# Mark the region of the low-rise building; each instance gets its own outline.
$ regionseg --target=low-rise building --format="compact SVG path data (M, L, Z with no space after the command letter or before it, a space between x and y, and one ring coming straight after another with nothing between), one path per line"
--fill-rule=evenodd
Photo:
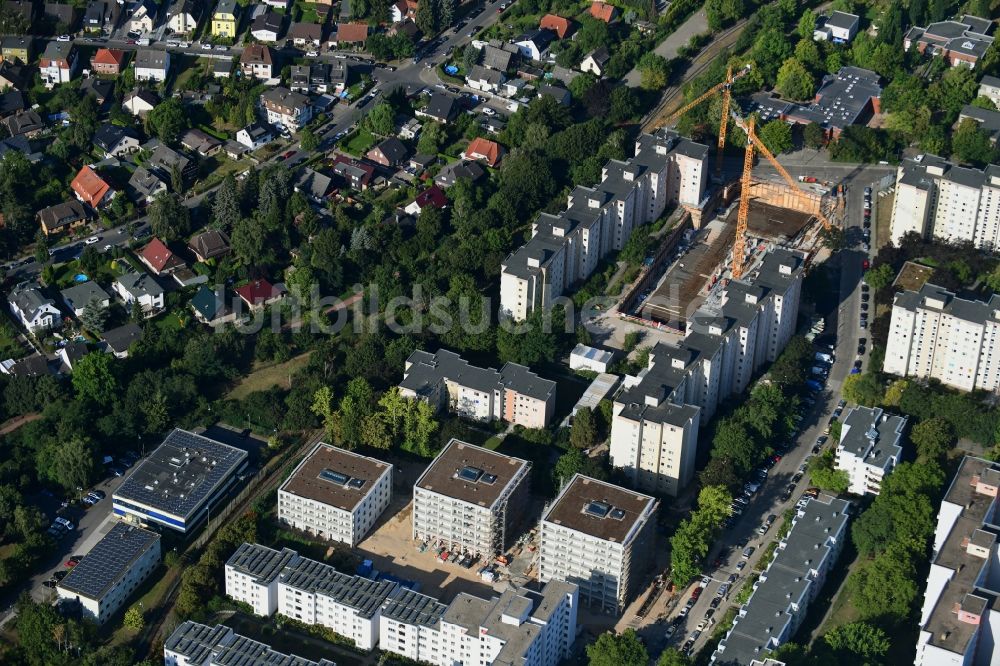
M2 123L7 130L11 137L15 137L22 136L29 139L39 136L45 128L44 122L39 114L33 110L23 110L15 113L3 119Z
M56 591L60 599L72 599L80 602L85 617L102 625L121 608L128 599L159 565L161 561L160 534L118 521L70 571L56 586Z
M102 178L95 170L88 165L84 165L72 181L71 187L77 199L93 208L98 209L109 203L115 194L109 183Z
M33 51L33 37L30 35L7 35L0 38L0 53L5 61L19 62L22 64L27 64L31 62Z
M125 96L122 105L123 109L128 111L135 116L144 116L153 110L160 101L158 96L153 92L145 90L136 90Z
M168 274L177 269L185 266L184 261L174 253L157 237L153 237L151 241L138 253L139 260L150 270L157 275L163 275Z
M415 114L419 117L425 117L440 123L446 124L452 120L456 113L455 102L455 98L442 92L434 92L431 97L426 107L416 109Z
M164 309L164 292L161 286L148 274L144 273L130 272L118 277L112 284L112 289L123 301L127 308L140 307L145 317L152 317Z
M180 138L180 142L182 147L202 157L210 157L217 154L222 150L223 142L219 139L198 128L192 128L185 131Z
M89 280L84 282L75 284L65 289L60 292L63 301L69 310L77 317L81 317L87 307L106 308L110 307L110 295L94 281Z
M141 34L152 32L158 19L159 9L159 4L154 0L139 0L129 19L129 31Z
M312 119L313 108L307 96L282 87L274 87L261 94L261 105L266 115L266 119L268 123L286 128L290 131L298 131Z
M517 47L521 56L524 58L535 61L541 60L543 55L547 52L550 45L556 37L556 33L550 30L544 29L535 29L524 33L514 39L514 43Z
M215 37L219 37L227 39L235 39L237 35L239 22L240 8L235 0L219 0L212 15L211 28L211 35Z
M485 421L501 420L530 428L542 428L547 426L554 412L556 386L555 382L541 378L524 366L508 362L499 370L473 366L452 351L442 349L433 354L418 349L407 358L403 381L399 385L401 396L428 401L435 409L445 409L465 417Z
M105 352L110 353L118 359L123 359L128 358L131 346L141 338L143 331L136 323L129 323L122 326L104 331L102 338L102 348Z
M843 500L824 497L810 500L792 517L792 526L786 537L780 541L775 555L754 586L750 598L740 609L733 625L712 655L711 664L749 664L755 659L762 659L793 637L804 621L810 605L823 587L827 575L839 556L846 538L851 504Z
M272 285L267 279L258 279L247 283L235 289L236 293L251 312L259 311L281 300L285 295L286 291L282 286Z
M366 153L366 158L385 167L396 167L404 163L409 152L405 145L398 139L394 137L388 137L374 147Z
M8 297L8 305L11 312L26 330L34 334L59 327L62 322L62 316L54 301L43 294L38 284L33 282L24 282L16 286L10 293Z
M160 83L165 82L168 75L170 62L170 52L163 50L145 48L137 50L134 63L134 75L136 81L154 81Z
M256 16L250 26L250 32L253 37L259 41L272 43L277 42L283 26L283 15L273 11L268 10L263 12Z
M259 122L247 126L237 132L236 139L239 143L245 146L251 150L256 150L266 145L275 139L274 131L267 125Z
M600 373L606 373L613 360L614 356L613 352L584 345L581 343L576 345L571 353L569 366L573 370L585 370Z
M300 48L319 48L322 42L323 26L317 23L301 22L293 22L288 30L287 37L292 40L294 45Z
M47 88L51 88L58 84L69 82L77 72L79 61L78 52L72 42L49 41L39 63L39 73L44 84Z
M514 536L512 530L522 517L521 513L529 491L531 462L508 456L452 438L414 484L413 507L413 538L446 548L451 551L489 559L504 551Z
M500 85L507 79L502 71L487 68L480 65L474 65L466 77L467 86L477 91L494 93L499 91Z
M653 561L653 541L656 523L657 499L585 476L577 474L567 481L559 495L542 517L540 528L539 580L544 583L550 580L562 580L578 585L580 600L608 613L620 613L643 583L643 576Z
M247 451L201 435L175 428L150 455L135 467L113 494L113 510L115 514L137 522L151 523L183 533L190 533L207 520L211 511L224 502L246 470L248 463ZM134 324L129 324L140 334L141 330ZM113 332L105 332L105 340Z
M859 495L880 494L882 479L891 472L900 461L902 450L901 442L907 421L906 417L887 414L882 409L859 406L849 411L842 424L840 440L836 450L836 468L847 472L849 479L849 492Z
M163 650L165 666L231 666L257 664L266 664L272 666L337 666L334 662L324 659L317 661L279 652L265 644L234 632L232 628L220 624L212 627L188 620L179 625L165 641Z
M336 48L355 48L363 46L367 39L368 31L368 24L359 22L338 23L337 26L335 36L330 40L335 43Z
M126 58L126 52L120 49L104 48L100 48L91 59L91 68L95 73L108 76L117 76L122 72Z
M266 45L258 44L250 44L244 48L240 58L240 67L244 76L265 80L273 79L273 70L274 62L272 52Z
M497 168L504 153L503 147L496 142L480 137L476 137L471 141L466 149L461 153L460 157L464 160L472 160L481 161L491 168Z
M985 54L994 40L993 33L996 25L992 20L963 14L961 18L933 23L926 27L912 26L904 38L904 50L916 49L919 53L942 57L952 66L963 66L974 68L978 62Z
M995 104L1000 109L1000 78L995 77L990 75L986 75L981 79L977 94L976 96L985 97Z
M139 166L133 173L129 180L128 184L131 198L136 202L151 203L160 195L168 192L168 186L164 179L160 177L157 173L147 169L143 166Z
M813 40L818 41L829 41L839 44L850 43L858 32L860 21L859 16L841 11L834 11L828 16L823 16L819 18L813 32Z
M354 548L365 537L388 506L391 499L393 467L387 463L320 442L296 468L278 490L278 518L280 522L320 538L345 543Z
M90 213L80 201L74 199L42 209L35 216L45 236L71 231L86 225L90 219Z
M192 237L188 244L189 249L194 253L197 261L204 262L227 255L231 250L230 240L228 236L224 231L216 229L209 229Z
M108 157L120 157L138 151L140 144L139 135L131 128L113 124L109 122L101 125L95 132L92 139L93 143Z

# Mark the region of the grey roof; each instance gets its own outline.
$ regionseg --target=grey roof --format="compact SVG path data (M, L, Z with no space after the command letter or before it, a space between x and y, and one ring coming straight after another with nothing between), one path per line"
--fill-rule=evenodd
M508 50L490 45L486 45L483 49L483 65L488 68L501 71L505 71L510 68L511 62L515 54Z
M94 281L88 279L88 281L76 284L60 292L63 299L68 306L75 309L85 307L93 300L101 301L110 300L110 295Z
M590 57L599 66L603 68L610 60L610 54L606 46L600 46L585 57Z
M381 616L408 624L434 628L439 627L439 623L448 607L434 598L414 591L404 587L399 587L383 604L381 611Z
M539 400L546 401L554 397L556 390L556 382L540 377L525 366L513 362L509 362L500 368L500 381L503 386L520 394Z
M58 61L63 60L67 60L69 56L75 49L73 42L61 42L54 40L48 43L42 55L42 59L53 60Z
M549 45L556 37L556 33L551 30L538 28L526 32L515 38L515 43L532 43L539 52L544 52Z
M974 120L978 125L980 129L990 134L992 138L995 142L1000 134L1000 111L995 111L981 108L970 105L967 105L962 108L959 118L959 122L967 118Z
M714 656L714 664L735 664L746 665L755 659L763 659L769 651L779 646L788 626L793 617L789 611L791 604L808 604L810 600L810 587L816 584L813 572L832 563L824 561L841 548L832 539L843 538L851 504L843 500L828 497L828 501L813 498L798 513L788 534L755 589L732 628L720 644ZM801 608L797 612L805 614L805 609Z
M385 580L377 581L359 576L341 573L331 566L314 560L303 558L291 564L282 571L279 579L282 584L297 589L325 596L344 606L354 609L359 616L365 618L373 617L396 587L396 583Z
M867 464L883 468L891 461L898 461L902 452L901 441L907 418L900 416L887 414L880 408L871 408L859 406L849 411L843 422L839 446L859 458L863 458Z
M590 360L596 360L602 363L610 363L614 356L613 352L592 347L579 343L572 349L572 355L581 356Z
M55 307L54 301L46 297L42 292L38 284L29 282L18 285L11 292L9 296L9 301L17 306L18 310L23 313L29 319L33 319L38 311L48 306Z
M113 97L114 89L114 82L106 79L100 79L96 77L91 77L82 81L80 90L95 97L99 104L103 104L109 101Z
M267 585L277 578L285 567L299 556L295 551L285 547L280 551L258 544L242 543L226 563L226 567L230 567L238 572L251 577L259 584Z
M247 451L180 429L174 429L152 453L132 471L114 494L114 499L136 502L185 519L190 517L248 457Z
M160 171L162 175L169 178L171 172L174 165L183 173L191 163L190 159L173 150L160 142L155 148L147 161L148 169Z
M215 14L224 13L237 15L239 11L239 7L236 0L218 0L215 9Z
M3 123L8 130L11 136L15 136L44 129L44 124L39 114L31 109L18 112L3 119Z
M465 178L473 182L485 175L485 170L475 161L464 161L461 160L451 163L442 168L442 169L435 178L435 183L442 187L450 186L460 179Z
M150 197L162 191L166 188L166 182L155 173L148 170L144 167L140 165L133 173L128 182L129 187L137 194L145 198Z
M834 11L826 20L825 25L839 28L844 30L848 30L855 26L859 21L859 16L852 14L839 11Z
M164 649L185 658L185 663L198 665L210 663L214 666L336 666L334 662L324 659L314 661L293 655L278 652L267 645L233 632L230 628L220 624L213 627L201 624L188 620L177 627L164 643Z
M420 395L427 395L432 392L445 380L485 393L491 393L505 387L527 396L541 400L547 400L554 395L556 388L555 382L541 378L524 366L509 362L504 365L499 372L492 368L483 368L469 364L457 354L448 350L442 349L433 354L420 350L414 351L407 360L409 367L400 386L411 390Z
M503 80L503 75L499 70L489 69L480 65L475 65L466 78L471 81L485 81L490 84L495 85L499 85Z
M284 16L275 12L268 10L256 17L253 21L251 27L251 32L261 31L262 30L276 33L280 33Z
M914 312L920 309L924 309L947 313L955 318L983 325L987 321L995 320L994 313L1000 309L1000 295L995 294L991 296L989 301L973 301L961 298L941 287L926 282L918 292L906 291L898 293L894 301L894 306L898 306Z
M823 126L842 129L847 126L862 121L872 110L871 100L880 98L882 90L878 74L869 70L849 66L840 68L837 74L825 76L816 94L816 101L805 106L793 105L787 114L800 121L815 122Z
M429 101L427 107L424 109L424 113L436 119L447 121L453 116L454 112L455 98L443 92L435 92Z
M453 438L418 478L415 487L472 505L491 509L508 488L512 486L531 465L528 461L467 443ZM469 470L476 473L467 478L460 473Z
M104 123L94 132L93 139L94 144L106 151L111 151L115 149L121 141L127 138L131 138L138 142L138 134L130 127L121 126L110 123Z
M1000 88L1000 78L995 77L990 75L984 75L980 82L980 86L986 86L996 88Z
M128 350L130 346L142 336L142 330L136 323L130 323L104 332L101 339L107 344L110 349L116 353L122 353Z
M89 217L89 213L82 203L75 199L45 208L39 211L36 215L40 222L44 223L50 231L80 220L84 220Z
M126 273L115 280L134 298L139 298L143 296L155 297L164 294L163 290L153 277L146 273Z
M388 137L378 144L377 147L389 161L392 165L402 162L406 157L408 153L406 146L397 137Z
M166 70L168 59L168 52L152 49L139 49L136 53L134 63L137 68L158 69Z
M332 180L331 177L307 167L302 170L295 182L295 188L317 199L321 199L325 197L330 188Z
M28 108L27 100L24 94L18 90L11 90L7 92L0 94L0 116L6 116L23 110Z
M58 585L62 589L85 598L101 600L109 589L129 573L134 563L159 541L160 536L154 532L135 526L119 522L101 539Z

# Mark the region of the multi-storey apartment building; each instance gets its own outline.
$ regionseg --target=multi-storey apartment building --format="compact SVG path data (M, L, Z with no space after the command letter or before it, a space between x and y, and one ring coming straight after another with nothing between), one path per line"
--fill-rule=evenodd
M1000 489L1000 464L967 455L962 462L941 504L937 518L932 561L924 594L915 662L915 666L984 666L995 664L1000 653L996 651L1000 630L1000 611L995 604L1000 592L1000 566L997 547L997 496Z
M528 495L530 463L525 460L508 456L452 438L414 485L413 506L413 538L439 544L451 550L488 558L500 554L507 546L511 538L511 530L521 515Z
M261 94L261 105L268 123L280 126L290 131L297 131L306 125L312 118L313 108L307 96L282 87L274 87Z
M794 333L800 298L805 257L792 251L776 249L764 255L760 263L743 282L729 282L718 300L705 305L688 320L686 337L676 347L658 343L651 351L648 366L638 376L625 378L624 388L615 399L610 446L611 463L625 471L633 487L675 496L693 477L699 427L713 415L719 403L729 396L745 391L754 375L765 363L775 361Z
M609 613L620 613L641 583L642 577L652 560L655 517L658 503L654 498L576 473L543 516L541 523L539 581L562 580L578 585L580 600Z
M473 366L453 352L443 349L433 354L420 350L414 351L406 361L403 380L399 386L401 395L408 398L426 400L437 409L443 408L468 418L485 421L502 420L529 428L543 428L548 426L555 407L556 382L541 378L526 367L512 362L507 363L499 370Z
M993 295L988 302L965 300L938 286L926 284L918 291L906 291L897 294L894 300L883 370L896 375L938 379L942 383L963 391L979 390L996 391L1000 388L1000 350L997 340L1000 329L1000 297Z
M755 584L750 598L740 609L732 627L712 655L711 663L728 664L749 664L753 661L765 659L769 651L776 649L792 637L805 619L809 605L822 589L828 572L838 558L846 537L850 506L848 501L824 497L810 500L793 518L791 530L779 544L774 558Z
M694 207L701 203L707 183L707 147L682 138L673 131L662 129L655 133L640 135L636 142L634 157L625 161L611 160L602 168L602 181L593 187L578 186L569 194L566 210L556 215L541 213L533 224L532 238L504 260L501 270L501 310L516 320L523 320L536 309L547 308L573 285L589 277L603 257L615 250L620 250L629 239L634 228L658 220L668 205L679 204Z
M278 592L278 576L288 565L299 560L298 553L285 547L280 551L256 544L243 543L225 564L225 587L227 595L252 607L255 614L268 617L277 611Z
M840 440L836 450L836 468L847 472L849 479L849 492L859 495L880 494L882 480L899 463L902 452L901 442L907 421L906 417L888 414L880 408L871 408L859 406L850 410L842 424Z
M949 241L969 241L979 248L991 249L1000 246L1000 166L990 165L983 170L954 165L943 158L931 155L923 155L909 160L904 160L898 169L890 229L892 242L898 244L906 233L914 232L926 238L937 238Z
M234 632L232 628L220 624L213 627L197 623L189 620L178 626L164 643L164 666L230 666L240 664L266 664L276 666L337 666L334 662L324 659L317 661L279 652L265 644Z
M353 547L363 539L389 504L392 491L392 464L381 461L320 442L296 468L278 491L278 518L282 523L328 540L343 542Z
M401 589L386 601L381 610L380 649L437 666L460 664L538 666L555 666L568 659L576 633L578 600L576 584L551 579L537 592L524 587L510 587L498 597L484 599L462 592L447 606L426 595Z

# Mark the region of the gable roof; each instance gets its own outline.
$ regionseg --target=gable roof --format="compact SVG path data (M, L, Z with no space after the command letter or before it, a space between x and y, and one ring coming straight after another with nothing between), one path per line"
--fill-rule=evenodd
M89 213L81 202L75 199L74 199L39 210L36 215L38 221L51 231L73 223L80 220L85 220L89 218Z
M155 237L140 251L140 257L157 273L182 265L183 263L159 238Z
M493 141L479 137L477 137L470 142L464 154L468 158L473 159L475 155L482 155L489 166L495 167L501 156L501 146L497 143Z
M325 198L330 189L332 179L328 176L313 169L306 167L300 174L295 183L295 188L317 199L321 199Z
M293 39L300 39L318 41L322 39L322 28L321 24L302 22L294 22L291 26L287 33L287 37Z
M224 231L215 229L209 229L191 238L188 245L190 248L200 256L208 259L221 256L229 252L231 248L229 238Z
M142 329L135 323L130 323L123 326L109 330L104 332L102 338L111 350L118 354L128 351L129 347L142 336Z
M486 45L483 50L483 65L488 68L505 71L510 67L511 61L515 54L508 50L490 45Z
M500 70L489 69L481 65L474 65L466 78L470 81L484 81L493 85L499 85L503 80L503 74Z
M441 92L435 92L432 96L427 106L423 112L431 117L448 120L452 117L454 110L455 98Z
M616 7L600 0L597 1L593 2L589 10L591 15L595 18L603 21L609 23L613 20L616 14Z
M5 116L22 111L28 107L27 99L24 94L18 90L12 90L0 95L0 116Z
M556 33L551 30L545 29L534 29L526 32L516 38L515 43L522 44L531 43L540 51L544 51L548 46L556 37Z
M112 151L124 138L131 138L138 141L138 135L131 127L127 127L111 124L113 123L103 123L95 132L92 139L94 144L106 151Z
M80 86L80 90L94 97L99 105L103 105L113 97L114 89L114 83L110 80L91 77L84 80Z
M415 202L421 210L429 205L438 208L443 208L447 203L447 199L442 189L438 185L434 185L417 195Z
M435 183L443 187L450 186L460 179L464 178L473 183L485 175L485 171L479 163L474 161L467 162L457 161L449 164L444 167L435 178Z
M555 32L559 39L565 38L570 31L572 26L569 19L553 14L546 14L540 21L539 27L543 29L547 29Z
M206 285L201 285L197 292L192 298L190 302L191 306L208 321L212 321L220 314L224 313L227 309L224 296L220 293Z
M154 49L141 49L136 52L134 61L135 67L138 68L166 70L168 66L169 58L167 52Z
M608 50L605 46L600 46L587 56L593 60L599 67L603 68L610 60L610 54Z
M92 205L96 205L106 196L110 189L110 185L93 170L89 165L85 165L80 170L71 183L71 187L79 196L83 201Z
M273 65L273 60L271 51L266 45L256 44L251 44L244 48L240 58L240 64L260 64Z
M152 197L158 193L166 190L166 183L159 175L143 166L139 166L133 173L129 180L128 185L134 193L146 198Z
M392 163L397 163L405 159L408 151L405 145L398 139L394 137L389 137L378 144L377 149Z
M91 64L97 64L116 65L120 67L124 63L126 54L124 50L118 49L100 48L91 59Z
M349 23L341 23L337 24L336 41L352 43L357 42L363 42L367 39L368 31L368 25L364 23L351 22Z
M251 26L251 33L259 31L268 31L277 34L280 32L283 21L283 16L275 12L268 10L257 16L254 20Z
M235 289L236 293L246 302L251 305L258 305L280 294L282 291L265 279L258 279Z

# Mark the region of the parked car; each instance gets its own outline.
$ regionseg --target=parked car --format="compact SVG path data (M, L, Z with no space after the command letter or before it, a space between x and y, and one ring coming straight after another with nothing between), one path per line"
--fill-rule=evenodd
M68 530L73 530L75 526L72 522L65 518L58 515L54 520L57 524L61 525Z
M736 567L737 571L742 571L747 565L747 561L745 560L741 560L736 563L735 567Z
M754 546L747 546L742 552L741 557L745 560L749 559L752 556L756 549Z

